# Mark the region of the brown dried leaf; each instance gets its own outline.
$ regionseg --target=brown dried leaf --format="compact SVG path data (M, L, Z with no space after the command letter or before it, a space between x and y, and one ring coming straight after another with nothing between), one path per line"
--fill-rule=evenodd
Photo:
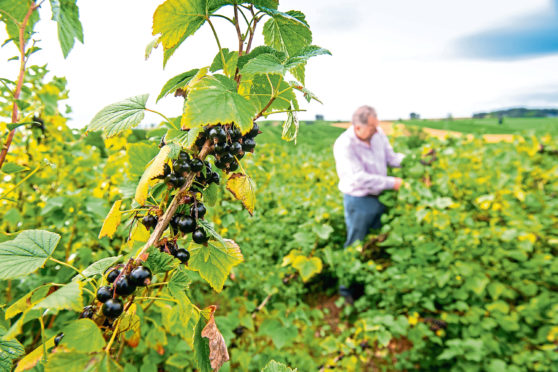
M224 338L218 329L214 317L214 313L217 307L213 305L209 307L211 310L210 318L208 322L201 332L201 336L209 339L209 343L210 353L209 358L211 366L214 370L218 371L222 365L230 359Z

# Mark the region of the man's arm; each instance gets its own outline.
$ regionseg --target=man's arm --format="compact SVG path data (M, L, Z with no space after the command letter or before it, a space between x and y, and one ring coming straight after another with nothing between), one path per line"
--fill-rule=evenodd
M384 134L383 133L383 138L385 146L385 150L386 160L387 164L391 167L400 167L402 161L405 156L404 154L394 152L394 151L389 141L388 137Z

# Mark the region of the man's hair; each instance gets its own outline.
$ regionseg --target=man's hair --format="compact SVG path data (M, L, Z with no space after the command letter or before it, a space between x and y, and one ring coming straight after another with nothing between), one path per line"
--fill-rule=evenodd
M365 105L358 108L354 113L352 119L352 124L356 126L367 126L368 124L368 118L371 116L377 117L377 115L375 109L370 106Z

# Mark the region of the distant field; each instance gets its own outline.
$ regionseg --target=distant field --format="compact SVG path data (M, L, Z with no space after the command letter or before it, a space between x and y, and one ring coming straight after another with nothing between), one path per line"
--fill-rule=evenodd
M402 120L403 124L416 126L444 130L455 131L464 133L479 134L517 134L526 131L532 130L538 134L550 133L553 134L558 134L558 118L504 118L503 124L498 124L498 119L486 118L488 119L476 119L430 120L426 119L422 120Z

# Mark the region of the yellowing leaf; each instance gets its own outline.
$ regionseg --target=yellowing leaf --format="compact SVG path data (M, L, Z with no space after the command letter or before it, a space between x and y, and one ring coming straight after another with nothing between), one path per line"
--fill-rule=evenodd
M210 351L209 358L212 368L216 370L220 369L222 365L230 359L226 345L226 343L215 322L214 315L216 309L216 305L210 306L211 310L210 318L208 322L201 332L201 336L209 339L209 347Z
M240 200L249 213L253 215L255 204L255 191L256 187L254 182L248 175L237 173L233 173L229 178L226 185L227 190L228 190L234 195L236 199Z
M138 241L141 242L147 242L150 236L150 233L143 224L139 222L134 225L129 242L130 247L132 247L134 242Z
M140 205L144 205L148 194L148 190L153 178L163 174L164 172L164 165L166 162L169 154L171 150L171 146L167 145L162 147L158 154L148 165L141 178L136 190L135 199Z
M121 205L123 200L117 200L113 205L107 216L104 221L98 238L100 239L106 236L112 238L117 228L121 221L122 214L120 210Z
M122 317L122 319L119 325L119 331L124 332L123 337L127 344L132 347L137 347L139 343L141 334L140 330L140 326L141 322L139 316L136 314L137 306L136 304L132 304L126 313Z
M206 10L203 1L179 0L167 0L156 9L153 18L153 35L162 34L160 39L165 49L173 48L185 40L185 38L191 35L201 27L205 21Z
M300 273L301 277L304 282L308 281L312 276L321 272L322 268L322 262L320 258L314 257L308 258L304 256L299 256L293 261L292 266Z
M19 361L15 370L17 372L28 370L32 368L43 358L43 354L46 347L47 350L55 346L54 343L55 336L50 338L50 339L46 341L45 346L41 344L35 349Z

